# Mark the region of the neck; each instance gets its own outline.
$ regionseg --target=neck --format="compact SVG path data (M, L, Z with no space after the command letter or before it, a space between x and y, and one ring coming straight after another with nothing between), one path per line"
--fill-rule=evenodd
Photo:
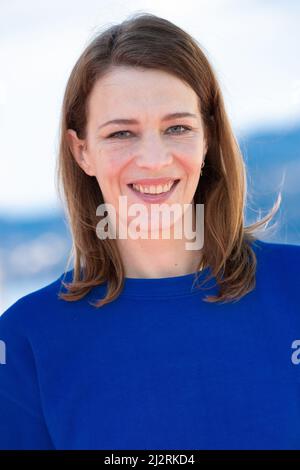
M175 238L174 235L175 226L170 227L170 237L164 240L161 229L157 240L150 237L133 239L129 237L125 239L116 237L116 242L121 255L125 271L126 278L158 278L179 276L193 273L200 269L202 257L202 249L187 249L187 244L191 244L191 239L186 239L184 231L181 238ZM195 211L193 211L193 217L192 221L194 234L195 232ZM182 224L182 218L176 222Z

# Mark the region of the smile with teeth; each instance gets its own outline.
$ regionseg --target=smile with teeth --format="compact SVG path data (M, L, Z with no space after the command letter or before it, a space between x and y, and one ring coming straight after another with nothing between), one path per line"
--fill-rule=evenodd
M144 186L137 184L132 184L132 187L136 190L142 193L149 194L161 194L170 191L175 182L175 180L171 181L167 184L163 185L156 185L158 186L152 185L148 186Z

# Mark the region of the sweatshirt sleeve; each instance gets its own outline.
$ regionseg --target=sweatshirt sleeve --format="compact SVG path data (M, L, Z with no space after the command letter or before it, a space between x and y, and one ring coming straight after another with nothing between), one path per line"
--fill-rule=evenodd
M11 450L37 450L54 449L44 417L40 397L38 380L32 348L25 328L27 311L25 307L23 297L5 311L0 317L0 449Z

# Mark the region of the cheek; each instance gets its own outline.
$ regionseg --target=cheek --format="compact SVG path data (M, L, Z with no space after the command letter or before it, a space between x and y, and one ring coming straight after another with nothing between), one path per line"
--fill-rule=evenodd
M99 159L96 165L96 170L97 180L100 181L102 186L108 187L115 183L119 178L122 168L121 162L118 162L114 160L108 159Z
M201 166L203 158L203 147L199 141L199 139L192 139L187 142L183 142L180 147L176 153L181 164L185 169L187 173L193 173L201 170Z
M201 171L202 157L201 155L189 154L190 155L185 155L179 159L181 167L182 167L184 172L186 176L192 177L198 177Z
M127 164L130 159L130 153L123 150L125 149L109 148L111 149L102 149L98 156L96 163L96 167L97 175L99 175L99 178L106 180L106 184L111 184L115 180L119 178L123 170Z
M96 166L96 176L99 186L101 190L104 201L111 204L115 206L118 197L120 192L120 180L123 166L119 165L115 162L106 160L105 162L98 163Z

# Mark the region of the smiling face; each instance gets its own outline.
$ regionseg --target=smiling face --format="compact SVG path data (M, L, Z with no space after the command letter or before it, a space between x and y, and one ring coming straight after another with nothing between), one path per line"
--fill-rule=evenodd
M89 97L86 140L79 139L74 131L69 129L67 135L74 156L77 162L88 175L96 177L106 203L112 204L115 208L118 217L119 196L127 196L127 206L136 203L145 204L149 209L151 203L188 204L192 202L199 181L202 162L207 150L202 122L198 106L198 98L193 89L176 77L160 70L118 66L112 68L107 74L96 82ZM180 180L163 196L146 196L137 191L157 192L166 191L174 180ZM109 121L122 119L124 121L106 124ZM131 183L138 183L134 187Z

